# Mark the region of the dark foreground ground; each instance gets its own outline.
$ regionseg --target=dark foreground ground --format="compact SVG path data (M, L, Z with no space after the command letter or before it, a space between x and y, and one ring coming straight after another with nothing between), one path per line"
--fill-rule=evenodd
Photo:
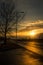
M23 42L19 41L17 46L17 44L7 44L6 46L4 45L2 46L1 44L0 49L0 65L43 65L43 43L42 42L40 43L34 42L22 41Z

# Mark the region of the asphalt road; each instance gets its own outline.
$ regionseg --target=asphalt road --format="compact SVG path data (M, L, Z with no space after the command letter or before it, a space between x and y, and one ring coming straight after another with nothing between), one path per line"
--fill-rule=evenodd
M30 49L30 51L28 48L28 50L22 47L20 48L18 48L6 51L0 52L0 65L43 65L43 55L41 55L35 52ZM30 48L31 48L31 47L30 46ZM40 49L39 48L39 50L40 50Z

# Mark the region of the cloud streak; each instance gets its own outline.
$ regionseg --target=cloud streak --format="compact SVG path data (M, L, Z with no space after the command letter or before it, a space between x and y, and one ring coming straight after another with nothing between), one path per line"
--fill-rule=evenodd
M27 22L28 25L26 25L23 27L20 28L22 29L18 30L22 32L23 31L28 31L36 29L43 29L43 21L37 20L39 21L32 22L28 24Z

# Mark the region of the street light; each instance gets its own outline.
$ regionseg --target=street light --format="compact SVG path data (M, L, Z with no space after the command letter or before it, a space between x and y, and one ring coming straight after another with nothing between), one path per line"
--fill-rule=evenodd
M16 10L16 44L17 42L17 25L18 27L17 23L18 25L19 15L21 13L25 13L23 12L17 12ZM22 17L21 18L22 20Z

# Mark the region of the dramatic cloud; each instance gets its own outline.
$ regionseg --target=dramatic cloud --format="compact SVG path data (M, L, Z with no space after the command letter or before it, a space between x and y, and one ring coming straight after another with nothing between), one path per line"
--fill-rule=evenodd
M28 31L36 29L43 29L43 21L37 20L39 21L30 22L32 23L26 23L29 25L24 24L26 25L23 27L20 28L22 29L18 30L22 32L23 31Z

